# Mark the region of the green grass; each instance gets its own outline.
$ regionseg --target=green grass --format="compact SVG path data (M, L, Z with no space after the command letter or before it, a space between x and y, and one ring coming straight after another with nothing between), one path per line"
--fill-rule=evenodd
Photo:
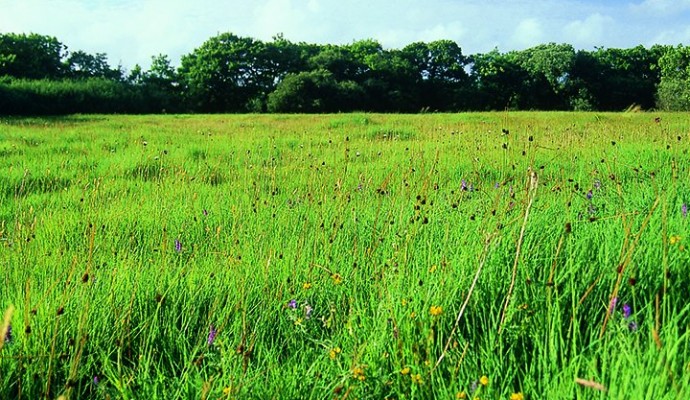
M190 399L245 398L454 398L464 392L468 398L507 399L516 392L528 399L681 399L690 396L689 224L680 207L690 202L690 123L684 114L480 113L451 115L189 116L110 116L1 120L0 136L0 311L15 307L11 317L12 337L0 350L0 398ZM578 383L578 379L604 386L606 392ZM614 313L608 313L611 297L619 298ZM207 343L211 326L218 332L211 346ZM632 309L628 319L623 314L624 303Z

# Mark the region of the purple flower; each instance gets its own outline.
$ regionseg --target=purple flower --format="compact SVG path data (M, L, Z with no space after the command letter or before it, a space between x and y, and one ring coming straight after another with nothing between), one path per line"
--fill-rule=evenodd
M636 322L634 321L633 321L628 324L628 326L629 330L633 332L634 332L638 330L638 326Z
M4 339L4 342L8 344L12 342L13 338L12 331L12 326L8 324L7 329Z
M589 201L590 200L593 198L593 194L592 190L589 190L586 195L586 197Z
M688 213L688 205L685 203L684 203L681 208L681 212L683 217L686 218Z
M216 328L212 325L210 325L209 330L209 332L207 340L207 345L210 346L212 345L215 340L217 333L217 332Z
M498 182L496 182L494 186L495 189L498 189L500 187L500 183Z
M609 309L609 314L613 314L613 313L615 310L618 299L619 298L615 297L611 299Z
M175 241L175 250L178 254L179 253L182 251L182 245L179 239L176 238Z
M296 300L294 299L293 299L289 301L288 306L291 309L296 309L298 305Z
M630 305L626 303L626 304L623 305L623 314L625 319L628 319L631 315L631 309Z
M461 191L466 191L467 189L467 182L463 179L462 178L461 185Z
M97 375L94 375L93 378L93 384L97 386L99 383L99 379Z
M305 307L305 318L308 319L311 317L313 310L313 308L308 304L306 304Z

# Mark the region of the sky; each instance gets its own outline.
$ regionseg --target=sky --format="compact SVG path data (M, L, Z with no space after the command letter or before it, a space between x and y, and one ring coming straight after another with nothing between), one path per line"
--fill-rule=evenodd
M413 42L449 39L457 42L465 54L484 53L496 48L501 51L520 50L539 44L552 42L572 44L576 49L591 50L598 46L625 48L658 44L690 44L690 0L533 0L249 0L0 0L0 33L35 33L54 36L72 51L81 50L91 53L107 53L110 65L131 69L136 63L147 69L153 55L167 54L176 66L182 55L190 53L208 39L220 33L228 32L267 41L279 33L293 42L344 44L363 39L376 39L386 48L401 48Z

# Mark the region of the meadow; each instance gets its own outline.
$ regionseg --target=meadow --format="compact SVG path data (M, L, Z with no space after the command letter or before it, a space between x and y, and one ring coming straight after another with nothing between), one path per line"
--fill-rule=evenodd
M0 329L0 398L15 399L271 399L690 399L690 219L690 121L684 113L496 113L405 115L355 114L311 115L84 116L0 119L0 314Z

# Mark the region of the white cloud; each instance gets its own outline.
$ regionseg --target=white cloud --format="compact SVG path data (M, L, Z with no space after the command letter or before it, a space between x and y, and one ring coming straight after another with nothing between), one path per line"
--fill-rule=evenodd
M313 43L349 43L355 40L370 38L378 40L387 48L400 48L413 42L449 39L457 41L465 54L486 52L497 46L502 51L524 48L547 42L568 42L579 48L588 48L594 45L626 47L657 40L672 44L687 40L687 15L678 12L690 10L690 0L636 0L637 4L588 0L401 0L394 2L387 0L198 0L193 2L181 0L0 0L0 32L33 32L55 36L73 50L107 53L111 64L121 63L128 68L139 62L146 69L150 63L150 57L161 53L169 55L174 63L212 36L226 31L267 41L280 32L289 40Z
M634 12L642 15L651 13L657 16L666 16L681 13L690 9L690 0L644 0L642 3L634 4L631 7Z
M607 29L612 26L615 22L611 17L595 13L582 20L573 21L567 24L563 29L564 35L568 38L570 43L576 46L589 47L594 46L605 45Z
M512 42L518 47L526 48L543 43L543 33L541 24L536 18L528 18L520 21L514 31Z

